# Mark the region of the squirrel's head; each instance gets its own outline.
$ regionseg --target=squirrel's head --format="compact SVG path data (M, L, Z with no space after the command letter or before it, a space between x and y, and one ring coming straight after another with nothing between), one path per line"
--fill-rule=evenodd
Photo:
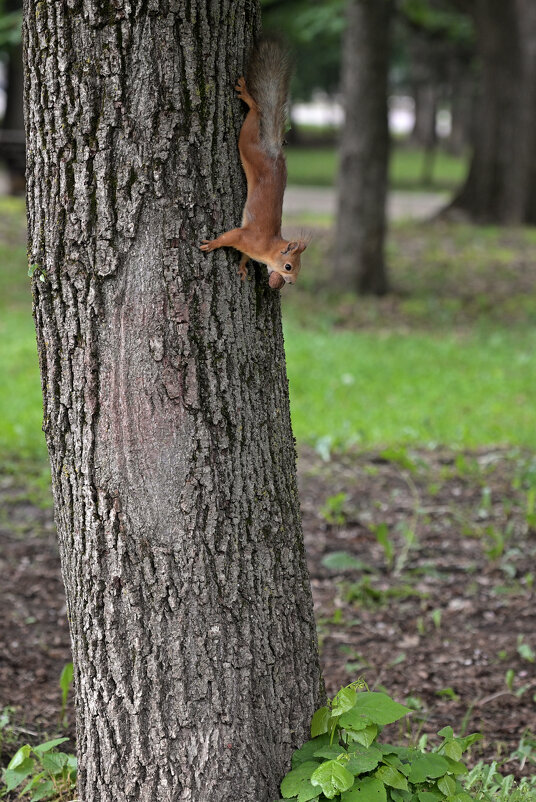
M275 254L272 263L268 265L268 270L270 274L274 270L282 276L286 283L295 284L301 265L301 254L306 249L308 242L301 240L299 241L283 242L284 248Z

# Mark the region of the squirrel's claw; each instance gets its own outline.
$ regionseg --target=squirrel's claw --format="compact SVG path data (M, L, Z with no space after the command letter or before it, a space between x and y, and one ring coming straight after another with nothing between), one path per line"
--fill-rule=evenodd
M240 77L235 87L235 89L238 95L238 98L242 100L247 104L249 108L253 108L257 106L253 98L249 92L247 88L246 82L244 77Z
M248 260L248 256L244 256L241 261L237 272L239 276L240 276L242 281L245 281L248 275L247 264Z
M202 244L199 246L201 251L208 252L214 250L213 243L213 241L207 240L202 240Z

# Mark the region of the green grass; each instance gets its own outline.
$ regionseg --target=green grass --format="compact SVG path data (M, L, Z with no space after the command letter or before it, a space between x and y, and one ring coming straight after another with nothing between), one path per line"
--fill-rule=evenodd
M0 202L0 256L1 282L0 305L0 373L2 380L0 395L0 451L3 463L32 460L44 461L46 457L44 437L41 431L42 419L41 395L34 325L31 312L31 301L30 280L27 275L26 249L24 244L24 203L21 199L2 198Z
M432 185L423 188L422 175L424 155L421 151L402 146L394 146L390 167L390 179L391 187L397 189L453 189L463 181L468 166L465 158L454 157L438 149L434 165ZM289 184L308 186L319 186L332 187L337 181L338 159L335 147L288 147L286 151L288 167Z
M521 337L515 332L431 335L425 332L316 331L297 328L289 323L285 332L293 425L298 441L316 442L326 437L336 448L356 443L366 446L402 444L446 444L450 446L473 447L492 444L504 444L536 447L536 409L532 401L536 378L536 331L528 331Z
M338 447L358 442L368 446L438 443L449 446L510 445L536 447L536 408L532 400L536 381L536 233L532 230L477 228L439 224L397 226L392 232L388 252L395 293L383 299L359 299L351 293L337 294L329 286L330 255L334 249L329 231L318 235L309 248L298 286L283 293L287 355L294 428L298 441L314 443L325 437ZM41 426L41 396L24 241L24 214L21 202L0 198L0 264L2 288L0 295L0 448L3 463L46 465L46 451Z

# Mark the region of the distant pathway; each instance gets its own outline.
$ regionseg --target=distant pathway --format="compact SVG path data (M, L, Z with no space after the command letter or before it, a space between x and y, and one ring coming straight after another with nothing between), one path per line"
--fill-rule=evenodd
M405 219L424 220L431 217L443 207L448 199L448 195L444 193L431 193L400 191L394 191L389 194L388 205L388 214L390 219L397 220ZM284 213L288 215L297 215L309 213L334 215L336 211L336 191L330 188L290 186L286 188L284 207ZM7 176L4 171L0 169L0 195L7 194L8 190L8 183Z
M388 203L388 214L390 219L397 220L406 219L423 220L433 216L446 204L449 196L445 193L432 193L401 191L394 191L389 194ZM330 188L289 186L285 192L284 213L288 215L297 215L306 213L321 214L335 214L336 208L336 191Z

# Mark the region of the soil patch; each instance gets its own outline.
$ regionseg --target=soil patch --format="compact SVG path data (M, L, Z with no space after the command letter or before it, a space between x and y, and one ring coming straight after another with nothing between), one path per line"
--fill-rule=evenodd
M381 453L341 455L326 461L311 451L301 452L299 467L304 526L327 691L331 696L342 686L363 675L371 688L384 687L392 696L416 709L408 730L390 734L402 740L452 724L457 733L479 730L485 735L471 757L507 760L504 770L516 774L535 773L530 758L522 771L518 759L508 760L524 735L536 733L536 611L533 586L536 549L536 459L533 455L499 450L464 453L441 451L410 452L390 449ZM70 657L68 626L51 508L43 509L30 501L16 477L0 476L0 576L0 711L8 705L10 724L0 732L4 764L22 741L36 742L65 732L58 723L61 700L58 676ZM73 736L73 710L69 704L67 734Z

